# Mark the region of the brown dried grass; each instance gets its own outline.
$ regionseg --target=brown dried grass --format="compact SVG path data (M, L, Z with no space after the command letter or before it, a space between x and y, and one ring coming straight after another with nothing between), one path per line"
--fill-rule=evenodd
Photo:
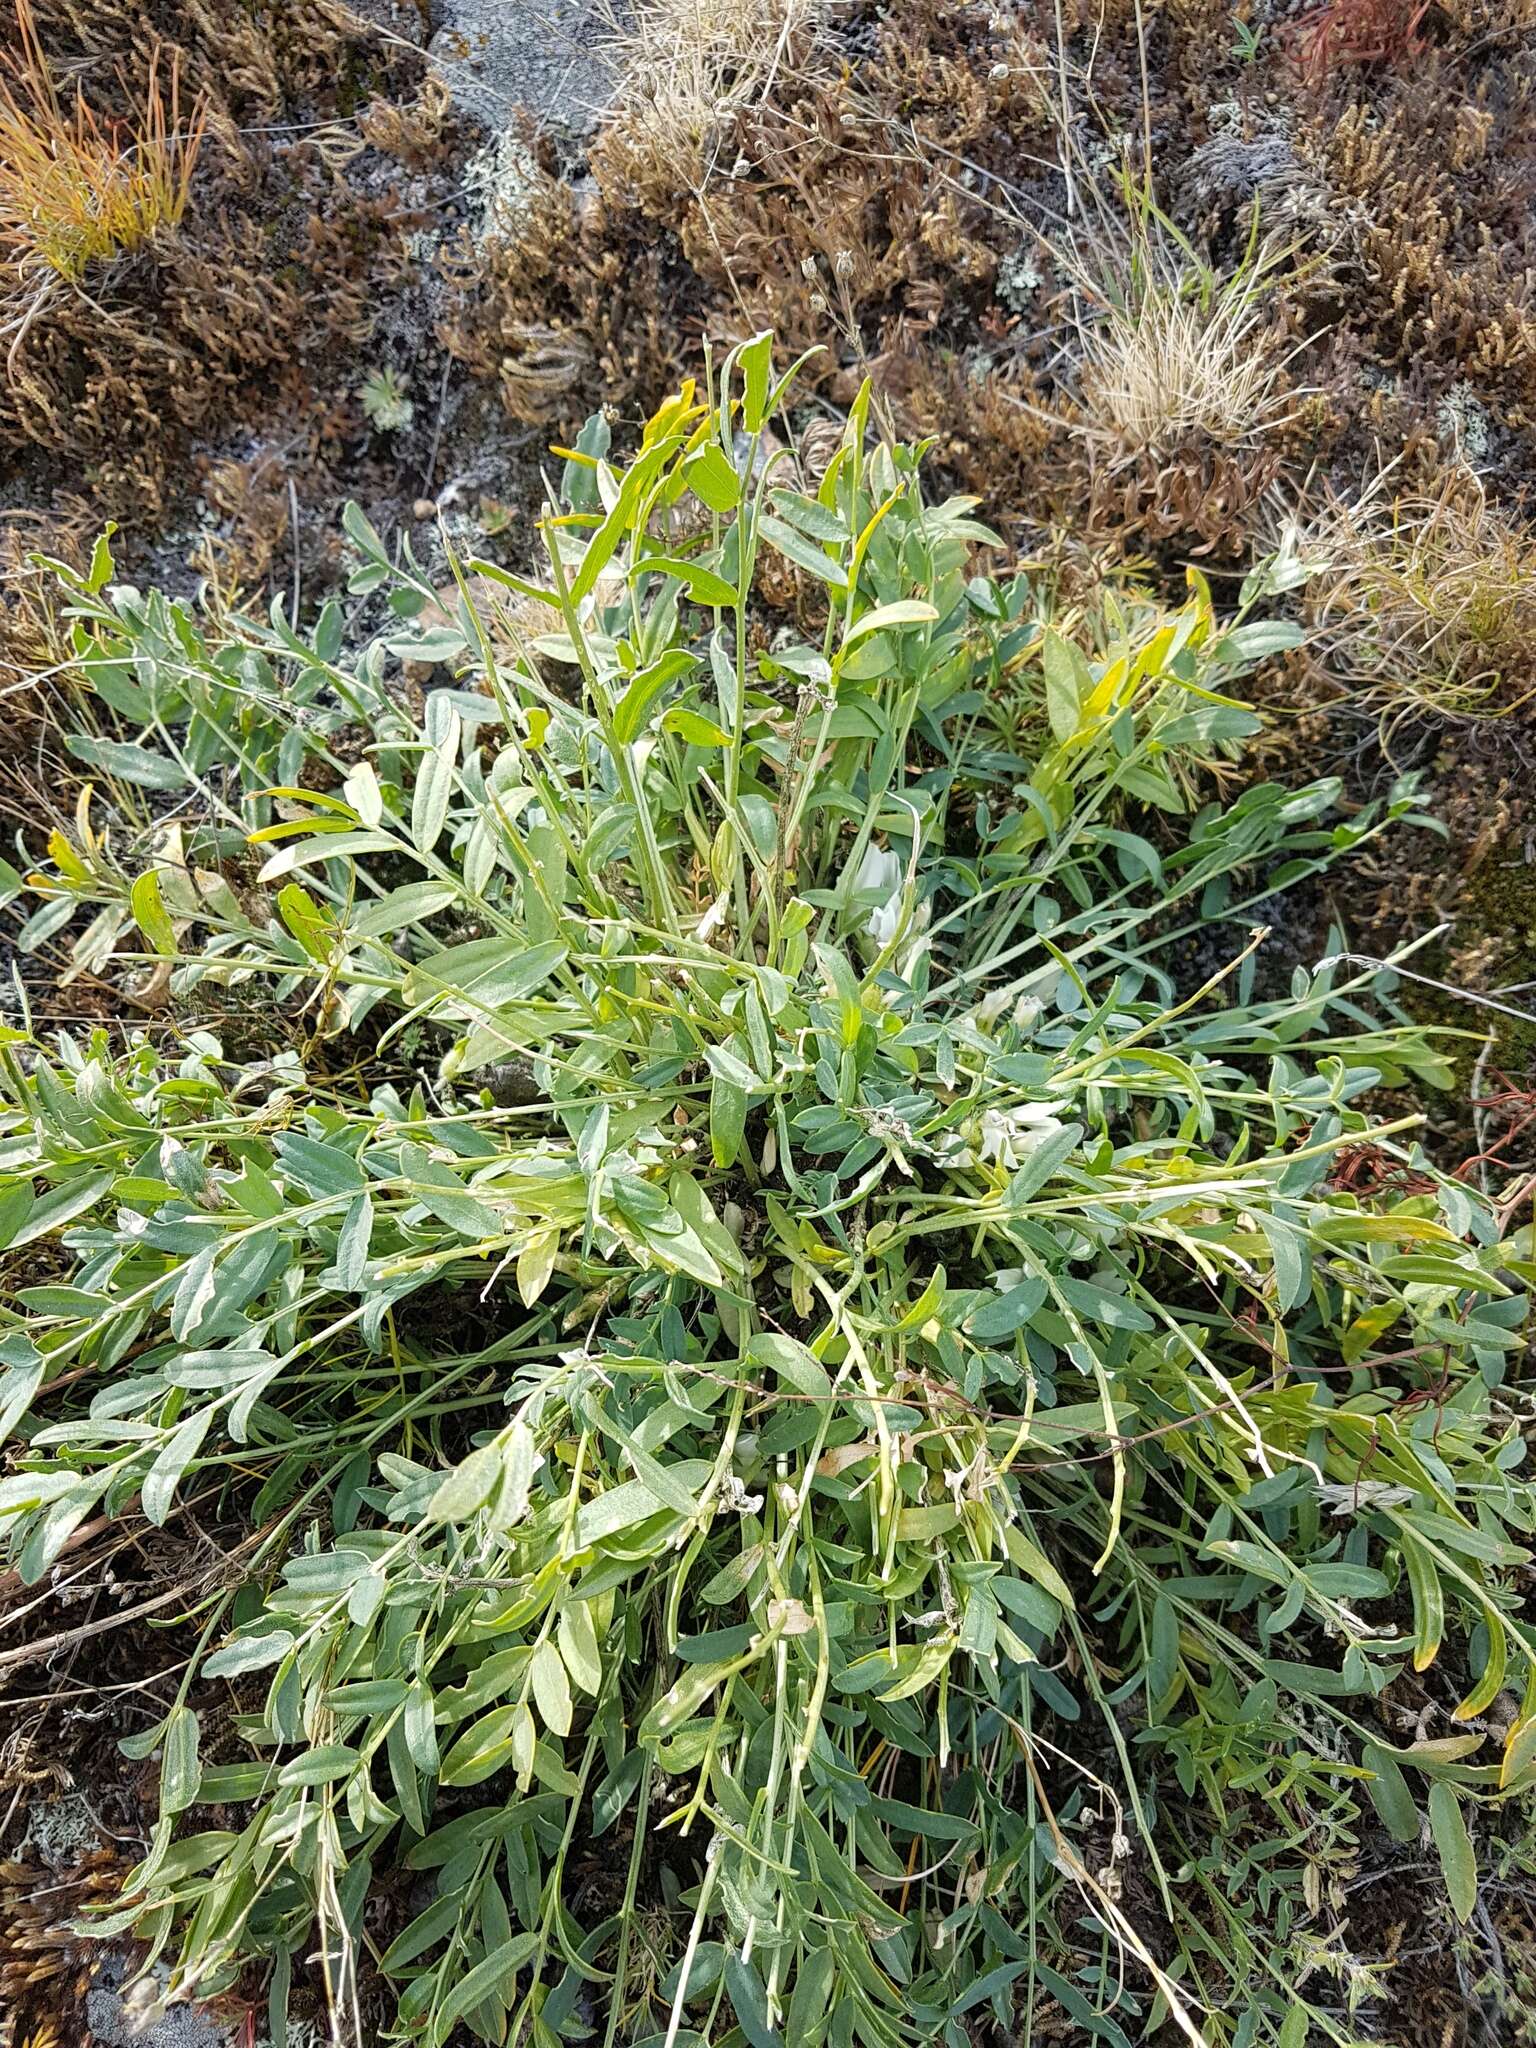
M1366 695L1389 725L1424 714L1457 717L1505 716L1533 695L1523 680L1536 639L1536 537L1495 504L1470 471L1449 471L1437 491L1393 493L1386 473L1352 506L1337 501L1311 526L1306 548L1328 564L1309 592L1314 654L1327 671Z

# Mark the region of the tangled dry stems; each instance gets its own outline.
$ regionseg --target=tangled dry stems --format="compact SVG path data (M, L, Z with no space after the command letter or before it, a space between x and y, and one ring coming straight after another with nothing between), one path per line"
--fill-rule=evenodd
M1449 475L1436 493L1392 493L1384 476L1352 506L1336 500L1311 532L1312 549L1328 566L1313 596L1319 657L1330 671L1364 690L1390 720L1430 713L1452 716L1505 715L1530 696L1521 680L1536 630L1536 539L1492 501L1478 480L1465 471Z
M1148 452L1171 453L1201 436L1229 449L1251 445L1285 421L1296 401L1285 370L1304 343L1286 343L1271 296L1294 250L1258 246L1258 208L1242 262L1225 275L1214 270L1152 205L1149 194L1127 194L1131 204L1123 211L1090 190L1087 227L1064 238L1055 255L1069 282L1072 343L1088 433L1110 449L1115 466Z
M605 0L601 11L608 24L607 46L617 74L616 108L610 124L610 143L686 189L703 182L733 117L762 103L785 66L813 45L827 16L827 0L644 0L632 9Z

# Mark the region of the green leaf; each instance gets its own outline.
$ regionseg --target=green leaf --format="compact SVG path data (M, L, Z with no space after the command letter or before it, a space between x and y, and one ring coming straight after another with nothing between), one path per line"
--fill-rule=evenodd
M517 1718L527 1710L523 1706L497 1706L470 1725L442 1761L442 1785L447 1786L477 1786L500 1771L515 1747Z
M26 1220L11 1239L9 1249L18 1249L40 1238L54 1235L89 1209L110 1189L115 1176L110 1172L86 1175L67 1181L36 1199Z
M1311 2015L1306 2007L1293 2001L1280 2028L1277 2048L1306 2048L1311 2025Z
M392 935L412 923L429 918L460 900L460 889L453 882L425 881L399 886L350 918L347 929L357 937Z
M748 1096L742 1088L717 1073L712 1077L709 1110L709 1127L712 1157L716 1166L725 1169L733 1165L741 1150L748 1110Z
M332 1744L313 1748L282 1766L278 1774L278 1784L283 1787L316 1787L349 1776L359 1763L358 1753L348 1745Z
M660 726L663 731L682 739L688 744L716 748L732 745L731 735L714 721L695 710L681 706L671 706L661 715Z
M922 600L908 599L885 604L866 613L857 621L844 638L843 648L850 648L860 640L873 633L936 622L940 615L933 605Z
M1135 1302L1095 1282L1062 1274L1056 1277L1054 1285L1061 1298L1080 1316L1113 1328L1141 1333L1151 1332L1158 1326L1152 1315Z
M433 1215L458 1234L473 1241L496 1237L502 1232L501 1220L497 1212L476 1199L451 1167L433 1158L424 1148L411 1142L400 1146L401 1165L413 1195Z
M759 532L785 558L839 592L846 588L846 577L840 565L827 555L823 547L799 533L785 522L765 513L759 522Z
M336 1259L337 1284L345 1291L354 1293L362 1287L367 1269L373 1224L373 1206L367 1191L357 1194L348 1206L338 1237Z
M388 1947L380 1960L379 1967L387 1974L397 1973L452 1931L457 1923L463 1906L457 1893L447 1893L440 1896L413 1919Z
M545 1639L534 1651L530 1669L532 1692L540 1717L551 1732L562 1738L570 1733L572 1722L572 1702L565 1665L554 1643Z
M283 923L311 958L324 966L330 962L336 928L330 915L299 883L289 883L277 893L277 907Z
M664 1511L649 1488L637 1480L623 1482L583 1504L575 1518L575 1546L579 1551L601 1543ZM673 1463L670 1475L692 1491L701 1489L712 1468L703 1459Z
M700 564L671 556L645 556L636 563L634 574L658 572L671 576L682 582L693 600L705 606L728 609L736 607L737 590L716 572Z
M1028 1152L1010 1179L1008 1187L1008 1206L1015 1210L1022 1208L1050 1181L1079 1149L1083 1136L1083 1125L1069 1122L1059 1130L1051 1132Z
M366 1191L367 1180L354 1159L337 1145L324 1143L300 1131L280 1133L274 1142L274 1151L289 1175L308 1193L315 1196L349 1195Z
M1234 628L1220 638L1213 651L1213 659L1226 663L1251 663L1272 655L1293 649L1305 643L1307 635L1298 624L1282 620L1254 621Z
M773 338L771 331L764 330L740 347L737 360L743 379L743 424L748 435L757 435L765 423L771 375Z
M759 1371L772 1370L795 1391L819 1401L831 1400L832 1382L824 1366L803 1343L780 1333L764 1332L750 1338L745 1350L746 1362Z
M1440 1777L1431 1784L1428 1805L1431 1832L1440 1861L1453 1911L1462 1924L1468 1923L1477 1903L1477 1875L1475 1855L1465 1819L1461 1799L1450 1782Z
M444 692L436 692L427 699L426 718L427 749L418 760L411 810L410 831L412 841L419 852L429 853L442 832L452 794L461 730L460 719Z
M130 907L136 922L153 950L164 958L174 956L176 949L175 931L162 899L158 874L150 868L139 876L130 889Z
M136 744L82 735L66 735L65 746L75 758L113 778L141 787L164 792L178 791L186 787L189 778L186 771L179 763Z
M516 1934L460 1977L432 2009L429 2037L434 2044L444 2043L457 2023L483 2001L495 1997L503 2006L511 2003L517 1971L539 1949L541 1937L537 1929Z
M175 1431L156 1459L143 1484L141 1502L146 1519L156 1526L163 1525L169 1512L177 1485L200 1448L213 1414L212 1408L204 1408L190 1415Z
M561 1608L557 1624L557 1641L561 1656L572 1681L585 1693L595 1697L601 1687L602 1663L590 1603L574 1599Z
M726 1985L736 2017L750 2048L784 2048L781 2036L769 2021L766 1989L753 1961L744 1959L734 1947L726 1951L724 1971Z
M1093 680L1086 658L1076 644L1066 640L1052 628L1044 636L1042 655L1048 720L1052 734L1059 744L1065 744L1075 736L1081 726L1084 706L1092 690Z
M0 1376L0 1442L5 1442L28 1409L44 1377L47 1361L41 1352L33 1351L32 1355L9 1364Z
M724 515L735 509L740 499L740 485L736 472L718 444L710 441L683 464L683 474L689 488L713 513Z
M196 1800L200 1779L199 1724L195 1713L182 1703L172 1708L163 1727L160 1801L162 1812L169 1814L179 1813Z
M202 1666L204 1675L210 1678L240 1676L279 1663L294 1646L294 1637L288 1630L279 1629L237 1638L208 1657Z
M502 1455L499 1447L493 1444L479 1447L443 1477L433 1495L428 1513L432 1522L459 1523L467 1520L486 1504L502 1476Z
M542 988L568 957L566 948L552 941L530 946L514 938L501 937L475 940L441 950L412 966L406 978L405 1001L416 1006L444 996L471 1012L494 1010L524 1000Z
M690 673L697 664L695 657L674 648L652 664L636 673L627 686L613 713L612 732L614 740L621 745L629 745L639 738L648 723L651 708L667 685L681 676Z
M1420 1819L1418 1809L1403 1774L1396 1761L1376 1744L1365 1744L1360 1761L1373 1774L1367 1782L1368 1794L1383 1824L1393 1839L1404 1844L1417 1841L1420 1833Z

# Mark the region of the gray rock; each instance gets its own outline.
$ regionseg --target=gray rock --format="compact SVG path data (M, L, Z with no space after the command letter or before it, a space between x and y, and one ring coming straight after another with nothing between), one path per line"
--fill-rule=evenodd
M429 46L429 55L460 107L494 133L504 130L519 108L531 113L542 126L580 138L594 131L611 100L614 67L601 46L610 29L604 8L592 0L445 0L443 23Z
M229 2048L235 2037L229 2028L193 2005L178 2003L161 2007L159 1996L167 1975L161 1965L147 1978L132 1980L128 1959L114 1954L106 1958L86 2000L86 2021L92 2040L102 2048Z

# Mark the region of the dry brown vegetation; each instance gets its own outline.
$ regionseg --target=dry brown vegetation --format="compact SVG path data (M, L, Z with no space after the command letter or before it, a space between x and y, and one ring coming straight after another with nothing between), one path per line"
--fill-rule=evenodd
M1309 594L1309 609L1317 632L1312 657L1337 681L1362 691L1388 720L1514 712L1529 696L1528 656L1536 631L1536 538L1495 505L1473 475L1452 471L1434 495L1394 492L1390 475L1380 479L1353 506L1335 502L1314 524L1305 543L1324 566Z

